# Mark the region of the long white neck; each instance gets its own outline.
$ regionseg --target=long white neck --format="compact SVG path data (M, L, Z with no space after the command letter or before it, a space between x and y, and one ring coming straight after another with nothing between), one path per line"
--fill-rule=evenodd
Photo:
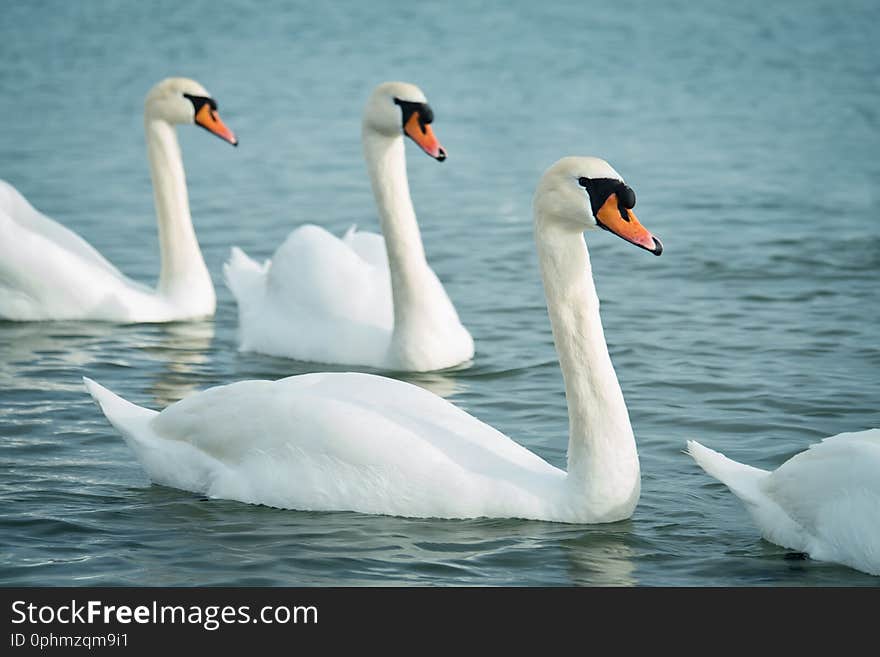
M215 294L211 278L200 250L191 219L186 182L180 149L174 127L165 120L145 117L145 129L148 153L158 225L161 256L161 269L158 288L160 294L172 302L192 311L193 316L213 314L215 307Z
M589 256L582 233L536 210L535 235L548 309L565 386L569 417L568 480L582 494L586 494L592 504L610 507L634 505L639 495L639 465L635 442L625 402L607 348L599 312L599 302L593 281Z
M424 293L428 286L430 274L409 190L403 136L387 137L365 127L363 134L363 147L373 191L379 214L381 228L385 241L390 271L394 312L394 332L392 342L405 341L411 324L420 321L430 309L423 308Z

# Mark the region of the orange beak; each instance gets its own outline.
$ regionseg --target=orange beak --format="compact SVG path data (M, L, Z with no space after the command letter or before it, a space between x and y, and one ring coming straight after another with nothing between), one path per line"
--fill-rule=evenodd
M220 118L216 110L212 109L206 102L198 111L195 117L195 123L236 147L238 142L234 134L223 122Z
M440 144L438 140L434 134L430 124L422 124L420 120L419 111L414 111L408 120L404 127L405 133L414 141L429 155L440 161L445 160L447 155L445 149Z
M651 252L658 256L662 253L663 247L659 239L652 235L639 221L631 209L624 208L619 205L617 194L610 194L596 215L599 226L617 235L627 241Z

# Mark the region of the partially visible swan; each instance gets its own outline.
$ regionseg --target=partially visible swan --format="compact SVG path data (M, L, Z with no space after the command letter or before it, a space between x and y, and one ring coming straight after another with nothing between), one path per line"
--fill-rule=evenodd
M825 439L791 458L772 472L736 462L694 441L687 441L688 452L704 470L727 486L742 501L764 539L792 550L805 553L814 559L842 564L873 575L880 575L880 428L840 434Z
M235 146L238 141L217 115L217 104L199 83L185 78L168 78L154 86L145 99L144 124L158 223L161 254L161 270L157 289L152 289L128 278L76 233L40 213L9 183L0 180L0 319L27 321L50 320L91 320L121 322L163 322L211 316L215 309L215 292L192 225L182 159L174 125L195 123Z
M343 510L416 517L511 517L577 523L612 522L631 516L640 494L640 467L628 411L606 347L583 230L602 227L659 256L663 246L639 223L632 211L634 193L605 161L593 158L563 158L541 178L534 200L535 234L550 319L564 379L569 411L568 472L558 469L511 439L434 394L398 380L360 373L317 373L290 377L279 381L246 381L212 388L179 401L159 413L129 403L87 378L86 388L135 453L154 482L216 497L302 510Z
M240 349L315 362L365 366L402 371L428 371L451 367L473 358L474 343L426 258L408 186L403 135L409 136L428 154L441 162L447 157L432 130L433 113L421 89L411 84L392 82L378 85L367 102L362 125L363 147L383 235L351 229L340 239L319 226L308 224L294 230L269 261L259 265L236 247L224 269L226 281L239 306Z

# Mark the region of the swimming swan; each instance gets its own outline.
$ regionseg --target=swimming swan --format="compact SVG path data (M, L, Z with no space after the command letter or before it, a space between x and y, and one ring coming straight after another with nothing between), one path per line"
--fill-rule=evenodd
M694 441L687 441L688 452L706 472L727 486L743 503L763 537L772 543L807 554L814 559L842 564L873 575L880 575L880 428L840 434L825 439L791 458L772 472L736 462Z
M161 254L161 269L158 286L155 290L127 278L80 236L37 211L12 185L0 179L0 319L27 321L50 320L92 320L118 322L165 322L211 316L215 309L215 292L195 235L190 214L183 164L174 125L195 123L235 146L238 140L219 118L216 103L199 83L185 78L168 78L154 86L145 99L144 124L158 223Z
M294 230L269 261L259 264L235 247L224 269L225 279L239 306L240 349L307 361L364 366L401 371L428 371L451 367L473 358L474 343L426 258L408 186L403 134L408 136L439 162L447 157L432 130L433 113L421 89L411 84L392 82L378 85L367 102L362 123L363 147L383 235L351 229L340 239L319 226L308 224Z
M593 158L564 158L551 167L541 179L534 200L535 234L551 323L565 383L570 425L567 472L555 467L511 439L434 394L401 381L363 373L314 373L274 381L246 381L215 387L183 399L159 413L129 403L87 378L86 388L135 453L153 482L215 497L303 510L342 510L415 517L511 517L575 523L612 522L631 516L640 494L639 460L627 410L606 346L583 231L600 226L659 256L663 246L639 223L632 211L635 194L606 162Z

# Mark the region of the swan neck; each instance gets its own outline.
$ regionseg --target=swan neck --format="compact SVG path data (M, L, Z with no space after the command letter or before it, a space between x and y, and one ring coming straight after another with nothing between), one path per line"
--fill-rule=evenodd
M161 268L158 288L160 294L180 301L199 299L200 305L213 306L214 295L213 286L198 243L191 219L187 188L181 153L175 129L169 122L147 116L145 120L146 141L157 217L161 260Z
M596 488L605 482L618 493L626 496L638 489L639 471L635 442L624 398L609 355L599 312L599 301L593 280L589 255L582 232L541 215L536 218L536 239L548 310L565 386L569 418L568 479Z
M403 136L387 137L365 127L363 133L363 145L371 183L379 215L381 230L385 241L391 280L396 332L404 326L420 304L429 270L418 225L409 190Z

